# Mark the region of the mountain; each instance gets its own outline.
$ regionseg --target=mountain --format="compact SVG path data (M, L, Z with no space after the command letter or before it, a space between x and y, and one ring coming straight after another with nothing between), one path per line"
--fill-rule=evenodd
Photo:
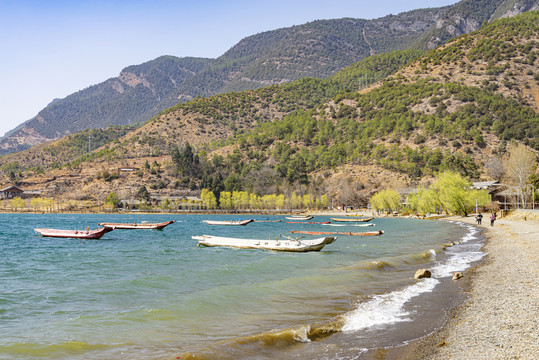
M500 17L511 16L539 8L539 0L464 0L456 4L441 8L416 10L372 20L350 19L321 20L301 25L261 33L245 38L216 60L165 56L144 64L125 68L118 78L111 79L51 103L35 117L10 132L0 140L0 155L21 150L37 144L88 128L104 128L110 125L124 125L147 121L160 111L198 96L208 96L230 92L254 89L274 84L281 84L305 77L325 78L350 65L368 56L403 49L431 49L456 36L478 29L482 24Z
M75 162L89 152L106 145L116 154L120 152L130 158L168 154L171 146L188 141L194 144L202 144L212 140L223 141L232 135L237 134L257 123L274 121L282 118L292 111L302 109L307 110L331 99L341 92L351 91L359 86L365 87L385 77L425 52L414 50L405 50L370 57L347 68L326 80L307 78L280 85L276 85L240 93L224 94L206 98L199 98L186 103L180 103L173 107L162 112L161 116L139 128L111 126L104 130L96 129L83 131L52 142L44 143L25 150L0 157L0 166L7 164L16 164L17 169L41 168L46 169ZM122 139L122 136L132 131L130 135ZM93 157L101 156L93 153Z
M164 101L167 108L180 101L189 100L196 96L206 96L233 91L241 91L290 81L305 77L325 78L334 74L339 70L368 56L404 49L432 49L452 38L478 29L482 23L491 21L499 17L510 16L539 8L539 0L464 0L454 5L440 8L420 9L372 20L354 19L350 18L330 20L320 20L297 26L261 33L245 38L198 74L181 85Z
M362 203L373 191L396 181L408 187L443 170L455 170L470 179L478 179L487 175L489 161L505 156L512 144L518 142L537 152L539 148L539 58L539 12L530 12L523 15L496 21L468 35L463 35L425 54L408 50L370 57L324 80L308 78L281 85L196 99L169 109L142 126L92 152L66 164L60 169L47 170L42 174L24 166L42 155L28 152L10 155L0 168L5 173L20 168L19 182L26 187L43 188L44 184L78 199L101 198L113 191L124 197L137 196L131 191L143 185L148 186L153 194L173 194L182 189L247 190L260 194L300 189L329 194L337 201L346 195L343 189L354 188L350 193L359 194L356 203ZM110 176L119 166L138 168L137 174ZM27 153L26 160L14 157Z
M35 117L27 121L0 139L0 154L23 150L25 148L87 129L98 128L105 128L110 125L121 125L134 124L146 121L163 109L158 107L159 102L184 81L199 72L212 59L192 58L178 58L170 56L163 56L154 60L138 65L128 67L122 70L118 77L109 79L102 83L87 88L70 95L63 99L55 99Z

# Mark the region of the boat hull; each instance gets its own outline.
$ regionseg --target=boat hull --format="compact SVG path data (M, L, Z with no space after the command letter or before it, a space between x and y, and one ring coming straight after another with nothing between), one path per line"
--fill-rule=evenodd
M309 220L315 218L312 216L289 216L291 217L286 217L286 219L291 220L305 220L303 221Z
M251 249L258 249L293 252L298 252L319 251L328 244L333 243L336 239L336 237L327 237L323 238L306 240L307 239L269 239L265 240L251 239L240 239L205 235L193 236L192 238L198 241L198 246L213 247L227 247Z
M375 218L372 217L368 218L331 218L332 221L337 222L366 222L370 221L374 219Z
M330 224L330 222L329 221L325 222L318 222L300 221L286 221L287 224L325 224Z
M155 229L160 230L176 221L168 221L160 223L109 223L103 222L98 224L106 228L119 229Z
M247 220L227 221L207 220L203 220L203 222L209 225L215 225L240 226L244 226L254 221L253 219L249 219Z
M104 234L113 230L112 228L103 227L98 229L92 230L68 230L52 229L40 228L34 229L35 232L44 237L65 238L90 239L100 239Z
M373 223L369 223L351 224L336 224L331 223L327 224L322 224L325 225L336 227L366 227L375 226L375 224Z
M296 231L292 230L291 233L301 234L316 235L339 235L360 236L378 236L384 234L384 231L380 230L376 231L362 232L358 233L354 232L334 232L312 231Z

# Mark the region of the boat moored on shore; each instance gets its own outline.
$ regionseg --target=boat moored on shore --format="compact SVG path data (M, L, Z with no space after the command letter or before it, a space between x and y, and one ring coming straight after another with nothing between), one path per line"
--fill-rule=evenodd
M44 237L66 238L89 239L100 239L104 234L113 230L113 228L102 227L102 228L92 230L88 229L82 230L64 230L60 229L38 228L34 229L35 232Z
M253 219L248 219L244 220L203 220L203 222L209 225L235 225L244 226L254 221Z
M366 222L370 221L374 219L374 217L369 217L371 218L331 218L332 221L337 222Z
M107 228L118 229L155 229L160 230L169 225L175 222L175 220L171 220L173 221L169 221L158 223L143 222L139 223L110 223L104 222L97 224Z
M325 245L333 243L338 238L334 237L326 237L314 239L282 238L284 239L244 239L225 237L205 235L191 237L195 240L198 240L198 246L214 247L218 246L251 249L259 249L280 251L297 252L320 251Z

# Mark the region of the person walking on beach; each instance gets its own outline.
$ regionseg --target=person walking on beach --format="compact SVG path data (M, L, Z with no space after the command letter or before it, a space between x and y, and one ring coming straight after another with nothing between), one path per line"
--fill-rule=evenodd
M482 221L483 215L479 212L477 216L476 217L477 225L481 225Z
M490 225L493 226L496 219L496 213L493 213L490 218Z

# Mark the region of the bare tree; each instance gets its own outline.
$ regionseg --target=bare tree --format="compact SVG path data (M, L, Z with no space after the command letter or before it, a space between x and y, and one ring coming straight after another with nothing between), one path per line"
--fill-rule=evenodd
M487 175L491 178L496 180L500 180L505 174L506 171L504 167L503 162L500 157L495 157L486 162L485 167L485 171Z
M509 158L508 158L506 167L508 175L517 187L519 195L520 194L523 207L526 208L527 204L529 178L532 173L534 166L536 163L536 156L532 151L528 150L526 146L521 144L519 144L511 149Z

